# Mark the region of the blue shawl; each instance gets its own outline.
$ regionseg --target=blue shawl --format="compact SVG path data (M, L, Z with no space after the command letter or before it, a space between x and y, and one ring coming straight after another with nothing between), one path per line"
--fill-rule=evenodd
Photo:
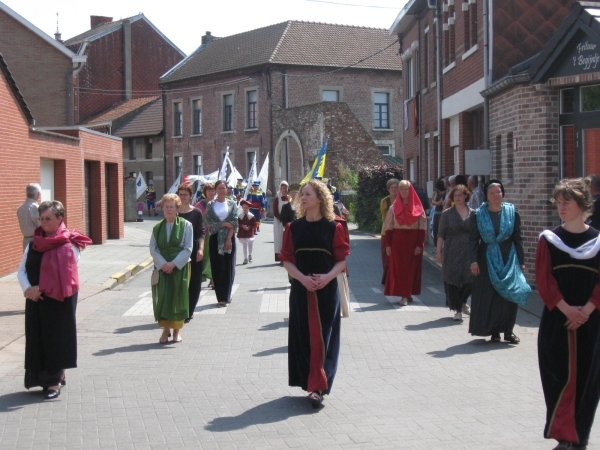
M514 243L512 243L507 263L504 265L499 243L509 239L513 233L515 220L515 206L510 203L502 203L499 233L497 237L488 210L489 202L484 202L477 211L477 224L482 240L488 245L486 254L489 276L494 289L504 298L519 305L524 305L531 290L525 279L518 260Z

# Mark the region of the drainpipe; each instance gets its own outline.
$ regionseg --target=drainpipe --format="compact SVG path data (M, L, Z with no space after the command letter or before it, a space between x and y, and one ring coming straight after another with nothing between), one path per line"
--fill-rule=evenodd
M438 156L438 179L442 174L442 61L441 57L442 39L442 33L441 14L442 2L438 0L436 10L436 37L437 41L436 56L437 63L436 64L436 81L437 103L437 118L438 140L437 144Z
M282 75L283 73L283 103L284 103L283 107L284 109L288 108L288 82L287 71L283 69Z
M67 126L71 126L74 124L73 113L73 107L74 109L73 100L73 76L80 70L83 65L83 62L79 62L78 65L67 70L66 75L66 101L67 107L66 111L67 115ZM77 55L80 56L84 53L88 43L87 41L84 41L78 50Z
M421 45L421 16L417 14L418 28L418 35L419 49L417 54L419 55L418 60L419 61L415 61L417 66L416 75L416 86L419 88L417 92L416 88L414 93L418 92L420 94L416 95L415 102L417 102L417 111L418 115L417 120L419 127L419 131L417 135L418 141L418 153L419 159L417 178L416 176L419 186L422 186L422 178L421 174L422 160L422 150L421 127L422 122L421 121L421 72L421 51L420 53Z
M489 57L490 53L489 42L489 34L490 30L489 21L489 4L493 0L483 0L483 32L484 46L483 65L484 85L484 89L488 88L490 84L490 64ZM489 98L487 94L484 98L484 137L485 141L484 144L486 149L491 149L490 139L489 108Z

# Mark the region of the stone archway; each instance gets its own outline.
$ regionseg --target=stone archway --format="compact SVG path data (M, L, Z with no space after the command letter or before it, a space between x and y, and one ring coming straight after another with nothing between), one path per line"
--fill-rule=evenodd
M276 189L281 181L285 180L291 183L299 183L303 177L304 171L304 163L303 148L299 137L295 131L291 129L286 129L281 132L275 147L275 153L273 161L274 177L274 186Z

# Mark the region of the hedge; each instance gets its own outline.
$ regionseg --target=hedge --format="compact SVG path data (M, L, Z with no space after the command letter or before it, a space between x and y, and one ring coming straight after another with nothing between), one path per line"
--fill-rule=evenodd
M403 180L403 165L373 165L363 168L358 174L358 182L357 199L353 205L355 219L360 230L365 231L380 233L382 224L380 209L380 205L381 199L389 195L386 186L387 181L392 178Z

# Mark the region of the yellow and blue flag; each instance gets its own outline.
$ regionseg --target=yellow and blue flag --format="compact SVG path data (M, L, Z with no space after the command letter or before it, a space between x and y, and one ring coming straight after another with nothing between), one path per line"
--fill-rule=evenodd
M325 141L322 146L313 164L312 168L301 182L303 184L316 177L323 177L325 173L326 155L328 141Z

